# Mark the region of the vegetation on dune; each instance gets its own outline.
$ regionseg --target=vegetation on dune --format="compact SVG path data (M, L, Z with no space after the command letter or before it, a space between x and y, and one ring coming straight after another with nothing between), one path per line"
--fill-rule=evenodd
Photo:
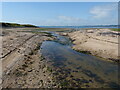
M0 23L0 27L38 27L33 25L27 24L23 24L11 23L2 23L4 22Z

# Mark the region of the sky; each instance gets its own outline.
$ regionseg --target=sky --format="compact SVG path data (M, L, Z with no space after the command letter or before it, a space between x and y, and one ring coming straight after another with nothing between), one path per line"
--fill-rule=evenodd
M73 26L90 25L114 25L118 24L118 3L116 2L3 2L2 5L2 22L8 22L26 24L31 24L41 26Z

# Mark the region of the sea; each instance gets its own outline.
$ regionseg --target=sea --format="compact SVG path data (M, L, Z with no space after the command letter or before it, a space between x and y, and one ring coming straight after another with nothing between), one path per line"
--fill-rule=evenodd
M38 27L49 28L73 28L77 29L82 28L120 28L120 26L116 25L97 25L93 26L40 26Z

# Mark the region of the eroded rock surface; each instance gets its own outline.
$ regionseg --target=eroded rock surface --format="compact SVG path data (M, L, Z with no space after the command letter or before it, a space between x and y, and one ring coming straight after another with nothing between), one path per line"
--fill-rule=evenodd
M97 30L99 29L95 30L95 29L93 30L89 30L77 31L69 33L68 32L68 36L72 39L74 44L76 44L73 47L73 49L80 51L88 51L93 55L101 57L107 59L119 62L118 47L118 45L119 41L118 43L119 34L118 32L109 30L110 29L101 29Z

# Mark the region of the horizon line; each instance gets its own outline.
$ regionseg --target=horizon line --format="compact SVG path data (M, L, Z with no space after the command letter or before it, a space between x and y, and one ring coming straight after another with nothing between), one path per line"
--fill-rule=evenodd
M108 26L111 25L115 25L120 26L117 24L103 24L91 25L38 25L30 23L22 23L12 22L8 22L0 21L0 23L8 23L19 24L23 25L21 24L28 24L38 26L106 26L104 25Z

